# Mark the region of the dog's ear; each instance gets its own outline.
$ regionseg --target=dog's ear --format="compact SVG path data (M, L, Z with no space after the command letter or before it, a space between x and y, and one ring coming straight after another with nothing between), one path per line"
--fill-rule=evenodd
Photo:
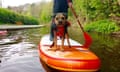
M52 15L52 18L55 18L56 14L56 13Z
M67 16L67 13L63 13L63 14L67 20L68 17Z
M53 14L52 17L54 23L56 15L56 14Z

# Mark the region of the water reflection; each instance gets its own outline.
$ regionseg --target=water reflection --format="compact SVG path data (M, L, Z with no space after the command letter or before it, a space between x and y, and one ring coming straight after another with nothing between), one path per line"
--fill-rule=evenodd
M17 57L10 59L6 62L2 63L2 64L0 68L0 72L46 72L42 66L39 60L38 56L21 56Z
M11 41L16 41L13 43L1 44L0 47L0 60L3 62L0 65L0 72L62 72L64 71L59 71L51 68L46 65L43 61L39 59L37 47L40 40L41 34L39 29L30 29L32 30L27 30L13 31L9 31L9 33L8 35L1 38L0 39L1 43L2 41L2 39L7 39ZM99 72L118 72L120 71L119 67L120 69L120 38L116 38L105 35L98 34L94 33L89 34L92 36L93 42L90 48L98 57L100 57L102 63L101 68ZM82 41L83 38L80 38L80 36L76 37L72 37L76 40Z
M40 64L41 62L43 69L44 67L45 72L69 72L67 71L58 70L48 67L50 66L47 66L40 58Z
M91 47L91 50L95 52L101 59L102 63L101 68L101 72L119 72L120 70L120 38L115 38L108 35L103 35L103 36L99 34L94 33L90 34L92 35L94 41Z
M0 42L0 54L2 62L7 60L15 56L19 56L23 55L21 56L25 55L25 52L30 53L26 51L28 51L28 49L35 48L36 46L30 42L25 42L23 38L22 39L23 36L24 35L20 36L22 35L19 35L21 31L13 31L13 34L11 31L9 34L6 38L0 40L1 44Z

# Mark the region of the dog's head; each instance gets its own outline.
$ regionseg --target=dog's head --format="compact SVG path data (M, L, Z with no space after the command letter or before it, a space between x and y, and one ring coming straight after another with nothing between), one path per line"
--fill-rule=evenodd
M66 19L67 19L65 14L63 13L57 13L54 18L55 24L58 25L64 25L66 21Z

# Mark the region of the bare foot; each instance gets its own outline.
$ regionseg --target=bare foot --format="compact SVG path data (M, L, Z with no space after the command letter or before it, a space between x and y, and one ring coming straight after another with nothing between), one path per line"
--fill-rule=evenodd
M55 48L50 48L52 49L48 49L48 51L57 51L57 49Z

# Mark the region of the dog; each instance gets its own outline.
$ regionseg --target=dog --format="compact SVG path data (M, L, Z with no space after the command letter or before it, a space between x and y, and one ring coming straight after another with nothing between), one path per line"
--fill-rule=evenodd
M65 14L63 13L59 13L55 14L55 15L53 19L53 22L51 26L51 37L50 37L53 42L51 46L49 47L53 50L57 50L58 49L57 46L57 39L58 37L62 40L61 43L62 41L60 48L61 51L64 51L64 41L66 37L69 48L70 46L71 48L70 44L69 37L67 29L70 25L70 24L67 20L67 18Z

